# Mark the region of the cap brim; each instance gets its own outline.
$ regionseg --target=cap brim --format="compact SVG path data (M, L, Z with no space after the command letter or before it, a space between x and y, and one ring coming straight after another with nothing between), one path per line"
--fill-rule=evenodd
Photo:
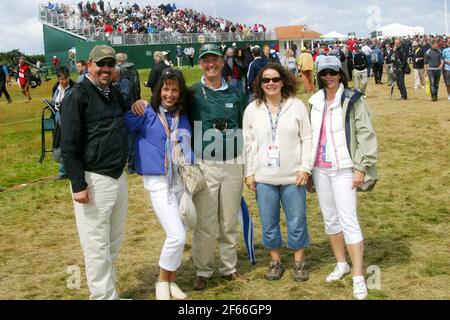
M96 63L100 61L105 59L109 59L116 60L116 57L114 56L106 55L108 56L104 56L91 59Z
M329 69L333 70L334 71L338 71L342 68L341 67L333 65L325 65L322 67L320 67L318 71L319 73L324 70Z
M204 56L209 54L212 55L218 56L222 56L222 53L220 53L216 51L206 51L199 55L199 59L200 59Z

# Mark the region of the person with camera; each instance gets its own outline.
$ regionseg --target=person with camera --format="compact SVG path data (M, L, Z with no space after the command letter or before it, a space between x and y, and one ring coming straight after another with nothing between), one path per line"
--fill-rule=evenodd
M295 281L301 282L306 281L309 277L305 262L305 249L309 244L306 214L306 184L310 175L311 137L311 131L308 114L305 105L296 96L298 84L295 75L277 63L269 63L262 68L255 81L255 100L246 109L243 119L245 159L245 182L248 188L255 192L262 226L262 242L264 247L269 250L271 258L265 279L272 280L277 280L281 279L284 269L281 259L281 251L283 244L280 228L280 208L282 204L286 218L287 232L287 246L293 253L293 277Z
M325 230L329 237L330 243L337 262L335 269L326 278L327 283L339 280L351 271L346 259L346 246L353 265L353 295L355 299L361 300L367 298L367 289L363 273L363 257L364 253L363 238L357 215L356 196L356 189L371 190L374 186L377 178L376 165L378 154L377 140L372 123L372 115L361 92L348 89L348 83L340 61L334 55L323 58L318 66L318 75L319 91L309 99L311 108L310 113L312 136L311 161L312 178L308 182L308 191L312 192L316 190L325 225Z
M176 272L182 262L183 252L186 239L186 227L180 217L179 204L185 188L179 173L177 171L178 155L175 149L179 142L187 163L193 163L194 159L190 144L192 132L187 113L188 109L192 107L192 90L186 86L185 80L181 71L171 68L162 71L161 77L156 85L149 107L145 108L143 114L129 112L125 113L125 121L129 132L136 133L136 172L143 176L144 188L149 191L153 208L166 234L166 239L162 248L159 261L160 271L158 280L156 284L156 300L187 299L186 295L175 283Z
M67 68L63 66L58 69L57 74L57 81L52 89L52 98L51 103L56 111L55 116L55 122L60 122L61 116L61 109L60 109L63 98L67 96L71 92L73 88L75 83L70 78L70 72ZM62 162L58 162L58 175L54 178L57 180L66 179L67 177L64 165Z
M201 161L200 166L205 177L207 187L196 193L193 198L198 214L197 226L193 232L192 247L192 256L196 274L194 282L194 290L203 290L207 288L207 283L213 274L215 240L218 239L218 249L220 260L220 266L219 270L222 277L229 280L235 280L239 278L236 268L237 260L237 232L238 213L240 209L243 185L243 165L239 161L242 151L242 121L244 110L247 104L247 99L241 89L230 87L222 77L222 72L225 62L220 46L213 44L204 44L199 51L199 65L203 73L202 80L192 86L195 91L192 108L188 110L190 120L194 125L194 133L193 146L197 160Z

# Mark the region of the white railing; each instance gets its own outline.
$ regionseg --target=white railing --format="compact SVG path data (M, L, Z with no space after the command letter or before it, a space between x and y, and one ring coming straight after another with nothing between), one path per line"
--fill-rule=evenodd
M159 44L183 44L203 42L231 42L254 41L260 41L277 40L275 32L238 32L216 33L191 33L163 32L147 34L137 34L109 33L103 32L103 28L97 27L88 23L86 19L82 20L78 14L67 16L63 13L58 13L54 11L47 9L47 5L39 4L39 17L41 21L58 27L79 35L90 41L110 41L112 45L136 45Z

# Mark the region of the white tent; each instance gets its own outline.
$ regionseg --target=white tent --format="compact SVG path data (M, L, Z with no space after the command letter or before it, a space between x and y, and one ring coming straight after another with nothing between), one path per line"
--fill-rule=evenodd
M322 39L332 39L343 40L348 38L348 37L335 31L333 31L329 33L321 36Z
M419 35L423 35L424 33L424 28L422 27L412 27L396 23L395 23L380 28L375 31L380 32L382 33L382 37L401 37Z

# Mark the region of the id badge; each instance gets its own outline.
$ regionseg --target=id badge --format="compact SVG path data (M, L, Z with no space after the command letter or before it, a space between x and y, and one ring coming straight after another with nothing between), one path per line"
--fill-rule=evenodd
M279 147L276 145L269 145L268 148L268 166L272 168L276 167L280 167L280 156Z

